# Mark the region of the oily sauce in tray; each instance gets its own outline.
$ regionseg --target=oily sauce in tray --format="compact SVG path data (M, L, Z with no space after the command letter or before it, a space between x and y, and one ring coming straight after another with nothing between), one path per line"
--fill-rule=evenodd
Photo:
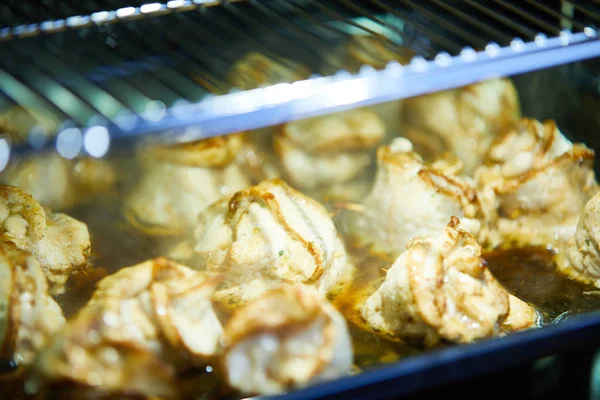
M513 294L536 307L542 316L543 324L549 324L574 314L600 309L600 289L584 286L555 273L552 252L544 247L531 247L495 250L487 252L484 256L492 273ZM56 298L68 319L90 299L97 281L125 266L133 265L160 255L156 253L156 241L163 239L146 236L127 223L123 215L119 202L114 199L100 202L69 211L70 215L86 223L90 232L93 252L91 261L92 267L85 272L74 274L69 281L66 292ZM345 298L336 299L335 304L347 317L353 340L356 373L374 366L397 361L426 351L418 346L383 339L361 329L359 318L353 310L354 299L349 296L359 296L383 280L386 271L393 263L394 259L385 260L368 254L367 250L354 247L347 241L347 250L355 257L359 270L356 282ZM46 388L35 395L26 393L36 391L36 386L29 383L22 371L4 360L0 365L0 386L2 390L2 398L11 399L115 399L122 398L133 399L137 397L110 394L66 384L61 384ZM178 386L182 398L206 399L239 397L221 384L217 364L200 369L180 371Z

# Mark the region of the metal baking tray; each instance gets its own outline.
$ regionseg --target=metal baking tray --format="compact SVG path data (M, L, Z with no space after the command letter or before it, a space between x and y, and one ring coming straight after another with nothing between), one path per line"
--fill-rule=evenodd
M256 398L289 400L302 399L332 399L346 396L356 399L391 399L416 394L448 384L475 378L480 375L495 372L544 357L575 349L593 349L600 346L600 312L593 312L535 330L515 333L505 337L468 345L453 347L408 358L387 366L384 366L350 377L315 385L308 388L277 396Z
M422 392L426 390L508 368L548 356L575 349L592 349L600 347L600 310L574 315L565 315L538 329L516 333L467 345L429 351L415 356L410 356L390 365L382 365L355 376L317 385L273 398L284 399L303 399L334 398L338 396L350 396L357 399L388 399ZM597 59L519 75L513 78L520 95L523 114L542 120L549 118L555 119L563 132L569 139L585 143L596 152L600 152L600 137L596 133L600 127L600 87L597 82L600 77L600 64ZM600 174L600 163L595 163L596 174Z
M553 118L567 137L600 151L600 112L600 71L598 59L600 47L595 26L600 20L600 7L597 2L583 4L567 2L490 2L494 7L480 8L474 0L458 6L452 1L430 1L426 6L414 1L339 1L322 4L317 1L292 1L283 5L267 1L234 2L174 1L147 7L141 2L132 1L105 9L116 2L98 2L98 8L79 6L72 0L63 8L44 7L34 11L21 10L19 1L8 2L1 14L0 51L15 57L0 57L0 107L18 105L40 107L60 117L61 123L55 136L74 126L83 137L98 125L107 129L115 147L121 139L156 134L168 141L191 140L238 131L255 129L288 121L442 90L500 76L512 76L519 90L524 115L540 119ZM600 311L567 317L542 328L472 344L435 350L362 372L358 375L324 383L275 397L285 399L327 398L346 395L355 398L387 398L405 395L573 348L600 345ZM409 46L417 55L407 67L393 62L381 70L365 67L354 73L346 71L241 92L225 83L227 67L248 50L263 51L275 58L295 56L319 72L321 54L356 32L381 36L393 45ZM210 50L200 55L196 46L176 47L172 43L213 17L223 18L214 31L204 27L192 35ZM159 47L139 33L153 27L159 33L176 24L178 30L167 46ZM148 104L161 105L160 117L146 115ZM297 43L275 55L273 43ZM190 70L212 85L193 85ZM249 32L259 33L251 44L240 39ZM225 43L237 44L230 53L217 50ZM72 101L69 105L54 97L57 90ZM57 145L51 139L34 150ZM360 94L342 98L335 91ZM574 4L570 13L564 12L564 3ZM70 57L83 63L60 62ZM108 60L110 46L118 47ZM95 101L100 98L111 99L105 104ZM154 90L146 91L146 84L153 84ZM80 154L90 153L82 144ZM27 58L34 61L25 68ZM196 126L192 132L182 128Z

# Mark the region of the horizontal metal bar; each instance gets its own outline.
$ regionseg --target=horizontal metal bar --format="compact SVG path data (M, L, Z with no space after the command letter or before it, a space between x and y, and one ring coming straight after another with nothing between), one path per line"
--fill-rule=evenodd
M168 109L162 118L150 122L134 116L128 129L111 128L111 137L117 139L152 134L167 142L177 142L193 140L240 131L260 128L294 120L381 103L471 84L479 81L522 73L600 56L600 41L595 38L596 32L587 32L534 41L506 47L489 46L483 51L477 52L466 50L456 57L444 56L436 57L434 61L421 60L404 67L394 62L382 71L367 71L354 75L345 75L313 79L214 97L195 104ZM194 132L179 129L194 125Z
M180 0L172 0L164 3L150 3L139 6L128 6L113 10L101 10L90 14L82 15L67 16L63 19L49 20L37 23L19 25L12 27L0 27L0 40L29 37L45 33L49 33L56 30L57 26L67 29L80 29L94 25L100 26L113 23L119 21L125 21L142 18L147 18L154 17L174 12L184 12L196 9L222 5L220 0L206 0L202 1ZM240 2L245 0L228 0L228 3Z

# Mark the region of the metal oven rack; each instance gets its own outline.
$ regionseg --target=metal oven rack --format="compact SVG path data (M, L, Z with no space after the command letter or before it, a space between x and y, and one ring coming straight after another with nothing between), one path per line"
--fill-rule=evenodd
M29 147L49 146L67 130L64 140L74 142L79 151L86 151L82 137L87 131L108 133L111 139L135 136L152 132L169 132L161 137L179 141L262 127L295 119L437 91L493 77L512 75L600 55L596 26L600 21L600 1L466 1L438 0L423 2L412 0L332 0L240 1L174 0L163 3L147 3L140 1L10 0L0 8L0 111L18 108L38 119L40 114L57 122L56 132L34 135ZM314 74L307 80L242 91L232 86L227 77L232 65L249 52L257 52L279 62L298 61L308 66ZM375 36L393 51L408 47L416 55L406 67L394 62L379 71L367 66L352 74L331 53L350 36L355 34ZM193 125L193 130L172 130Z
M278 0L221 1L207 0L173 0L162 3L134 0L5 0L0 6L0 133L10 116L56 121L56 129L39 136L40 125L24 133L23 151L69 144L65 157L87 154L98 157L105 153L97 149L102 137L104 151L112 141L153 134L160 139L180 141L258 128L286 121L443 90L494 77L515 75L600 56L597 27L600 23L600 1L468 0ZM356 399L375 399L413 393L435 384L440 385L568 349L583 343L600 346L599 312L574 317L549 326L467 346L452 347L353 376L286 394L285 399L336 398L349 393ZM300 62L313 72L309 79L246 90L236 89L228 77L233 65L249 52L257 52L280 63ZM364 66L356 71L346 71L342 60L330 56L353 35L373 36L394 52L407 48L416 54L407 66L392 62L380 69ZM587 71L583 82L598 96L600 69ZM0 137L0 168L7 162L6 141ZM586 143L600 140L590 135Z

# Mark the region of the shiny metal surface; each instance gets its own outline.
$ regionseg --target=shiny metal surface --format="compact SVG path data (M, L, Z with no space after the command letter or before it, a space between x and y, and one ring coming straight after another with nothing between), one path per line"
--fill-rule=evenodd
M588 2L568 7L557 1L543 3L506 1L474 2L384 0L319 2L314 0L272 1L172 1L160 3L98 1L86 2L45 0L39 8L26 1L10 1L0 9L0 52L9 56L0 58L0 110L17 106L43 113L60 122L55 135L68 128L77 127L83 131L94 126L105 126L113 139L171 130L165 137L172 141L180 141L250 129L342 109L407 97L466 84L497 76L506 76L593 57L600 53L595 26L600 20L600 5ZM257 52L285 64L289 60L307 65L317 77L303 82L239 92L227 78L233 64L249 52ZM410 65L403 68L393 63L380 72L366 66L355 74L347 73L341 60L329 56L352 35L377 36L392 52L407 47L416 55ZM181 134L179 127L197 126L195 135Z

